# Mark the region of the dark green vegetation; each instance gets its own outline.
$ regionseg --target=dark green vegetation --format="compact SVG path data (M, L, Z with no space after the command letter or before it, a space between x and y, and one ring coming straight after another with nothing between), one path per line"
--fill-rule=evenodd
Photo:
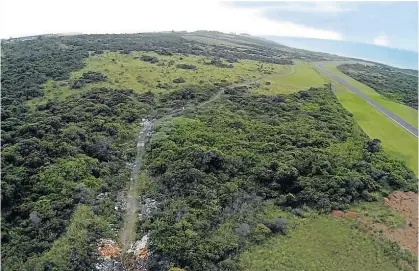
M335 209L346 209L355 201L374 201L378 194L394 189L409 190L416 189L415 175L400 162L391 159L381 151L379 142L369 140L356 124L348 112L344 110L328 88L312 89L289 95L271 96L251 96L246 88L235 88L225 91L228 95L211 106L197 110L160 126L149 144L147 159L149 172L154 180L155 187L148 194L159 202L159 210L154 217L140 225L140 229L151 232L151 242L152 258L149 263L151 270L164 270L172 263L187 270L229 270L238 268L234 259L249 244L261 242L276 233L286 233L287 220L279 217L269 218L259 215L272 201L278 208L291 211L297 215L303 215L302 209L313 209L325 212Z
M418 108L418 79L417 75L408 74L405 72L401 72L397 69L382 65L345 64L338 66L340 71L360 82L372 88L381 94L389 98L397 101L416 109Z
M332 208L347 208L353 201L374 201L375 194L395 189L412 190L413 174L399 162L388 158L380 149L380 143L370 141L337 102L328 88L319 88L288 95L270 96L255 96L246 86L225 88L225 95L217 96L230 81L208 80L204 83L176 75L174 85L163 88L156 87L160 82L154 79L133 77L138 84L154 81L138 90L112 85L110 81L129 72L115 56L125 56L127 61L160 67L166 57L184 72L198 73L205 68L217 69L218 74L232 70L242 62L254 60L266 65L290 65L295 59L316 60L329 60L330 56L296 50L249 37L235 36L241 48L203 43L183 38L185 33L158 34L53 36L23 41L10 40L2 43L2 181L2 270L93 270L96 257L96 244L98 238L114 238L114 233L121 225L121 213L115 210L118 194L129 182L141 118L160 118L177 109L187 107L183 115L161 123L158 132L147 145L146 159L149 184L145 195L157 199L159 212L139 225L140 232L150 231L150 249L153 253L148 264L159 268L172 264L190 270L232 269L239 268L233 259L248 245L262 242L270 236L288 233L296 216L304 216L305 210L328 211ZM87 66L85 59L111 57L104 70L81 70ZM68 93L62 97L45 95L48 88L58 89L67 86ZM210 62L190 65L190 56L201 56ZM250 78L243 78L243 82L259 78L254 73ZM264 69L253 71L263 77ZM196 106L212 99L212 103ZM102 84L109 87L90 87ZM197 32L202 36L211 32Z
M78 266L91 266L94 248L83 244L90 244L100 236L106 236L110 223L116 224L120 219L113 209L117 193L128 183L130 170L127 163L132 161L135 150L135 138L138 131L138 121L150 113L151 108L156 109L156 114L164 114L166 108L158 109L157 102L164 104L182 105L185 99L208 99L212 92L207 89L203 96L195 93L191 88L174 93L170 92L156 99L152 93L137 95L130 90L98 89L85 93L76 92L64 100L52 99L31 109L26 106L26 101L43 96L43 84L50 79L58 81L67 80L71 71L81 70L85 58L93 54L102 54L104 50L126 53L133 51L153 51L162 55L169 55L173 52L186 54L216 56L233 55L237 57L267 60L276 62L291 61L262 55L255 49L249 54L187 41L176 34L104 35L53 37L40 37L22 42L13 40L2 42L2 106L1 110L2 130L2 266L4 270L41 269L50 269L66 270L70 265L79 270ZM101 73L87 72L75 81L73 87L77 87L106 79ZM103 220L108 229L103 229L94 221L83 229L88 231L85 235L77 233L79 217L89 216L92 221ZM62 238L71 240L70 247L53 246L54 242L63 242ZM275 49L272 54L281 55L281 51ZM80 206L90 206L90 212ZM79 216L75 210L83 209Z
M106 76L102 74L97 72L92 72L90 71L86 73L83 73L81 77L76 79L71 85L71 88L74 89L78 89L82 87L87 83L91 83L96 82L106 81Z
M89 93L67 99L63 102L51 102L39 107L33 112L26 113L22 122L17 118L8 118L2 122L2 142L3 146L2 159L2 252L4 268L8 270L22 270L21 263L49 249L55 240L65 232L66 228L77 227L76 224L88 222L78 220L76 215L70 219L77 206L87 205L91 211L86 211L91 219L116 224L120 219L113 210L117 194L125 186L131 170L127 165L127 161L131 161L135 153L134 146L125 142L135 142L135 136L138 128L137 119L144 116L151 107L151 102L146 95L139 96L128 90L116 90L98 89ZM72 247L61 256L76 265L80 264L91 267L89 257L93 249L83 245L84 236L70 237ZM37 267L50 266L62 270L63 266L55 261L61 260L56 253L52 260L34 261ZM93 221L87 229L89 241L105 233ZM34 270L35 265L28 265L27 270ZM101 193L108 193L103 197L96 197ZM74 259L73 254L79 255Z

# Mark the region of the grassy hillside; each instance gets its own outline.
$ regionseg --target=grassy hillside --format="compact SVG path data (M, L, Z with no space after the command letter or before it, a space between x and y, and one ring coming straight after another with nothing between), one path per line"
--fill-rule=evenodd
M327 270L356 271L360 270L379 271L383 270L390 271L402 270L397 263L399 259L396 258L396 254L391 254L381 246L374 242L374 239L366 233L351 226L351 222L328 215L312 217L300 220L296 229L291 231L287 236L282 236L273 238L261 245L253 247L240 256L240 263L244 270L254 271L261 270L271 271L278 270Z
M326 82L325 77L315 70L311 64L306 62L300 61L296 61L296 64L288 67L284 72L270 76L265 77L261 82L261 87L254 91L255 94L274 95L285 93L290 93L295 92L301 90L306 90L312 87L319 87L323 86Z
M117 241L126 231L133 242L136 222L136 241L148 236L147 249L138 257L125 262L137 261L151 270L167 270L173 266L187 270L240 270L239 254L254 246L292 233L306 212L322 214L334 209L348 209L355 203L374 201L393 190L416 190L416 177L401 161L390 157L385 148L365 134L324 83L324 79L308 64L297 60L319 60L326 56L278 46L257 38L206 32L194 33L207 39L184 39L185 33L150 33L126 35L93 35L40 37L25 41L8 41L2 44L2 184L2 270L94 270L97 264L121 259L105 259L97 254L100 240L104 238ZM375 249L369 244L359 243L369 267L380 266L368 254ZM156 119L154 131L144 133L140 126L141 119ZM136 205L128 220L124 220L127 204ZM135 193L130 193L129 187L141 187L141 198ZM350 231L342 230L342 240L349 240L352 236ZM132 165L137 159L143 162L138 173ZM360 256L354 252L348 260ZM129 231L121 230L125 224ZM380 253L378 259L386 260Z
M6 42L3 48L5 55L2 59L2 166L4 170L2 181L2 270L32 270L53 267L66 271L69 266L78 266L82 269L94 269L96 244L99 238L111 238L122 224L119 195L128 186L131 170L130 166L135 156L135 147L141 118L158 117L191 103L200 103L210 99L223 86L236 82L256 79L268 73L282 70L282 66L274 63L290 63L290 61L271 56L267 58L261 50L245 52L229 51L226 47L204 46L188 41L174 34L146 34L142 35L105 35L39 38L23 42ZM89 221L103 221L107 227L102 229L99 224L89 223L87 234L81 233L75 237L74 228L81 224L80 217L89 216ZM89 207L93 213L83 211L83 215L75 215L80 203ZM70 238L73 243L69 246L59 244L67 244Z
M203 36L195 35L185 35L181 36L188 40L191 40L196 41L202 43L213 45L223 45L233 47L249 47L246 45L242 44L234 43L234 41L223 40L215 38Z
M219 62L212 64L211 61L215 62L214 57L197 56L180 54L164 55L160 55L154 52L133 52L128 54L124 54L117 52L104 52L106 53L92 55L84 61L84 66L81 70L71 73L69 80L57 81L48 80L43 86L44 94L42 97L30 100L29 105L45 104L47 100L58 98L63 99L71 95L88 91L95 88L102 87L121 89L131 89L138 93L150 91L154 93L165 93L182 88L188 85L193 84L201 85L218 83L223 84L239 83L248 80L256 80L267 74L283 73L283 71L288 69L286 66L267 63L263 65L260 62L252 60L241 60L240 62L230 63L224 59L220 59ZM82 88L72 89L73 82L82 76L85 72L98 72L106 76L106 80L83 85ZM156 62L153 63L141 60L142 56L154 57ZM194 69L183 69L176 66L180 64L194 65ZM176 83L175 79L183 78L180 82Z
M189 270L239 270L237 258L243 250L292 229L293 213L300 214L305 207L322 212L329 212L333 209L346 209L356 201L374 201L378 195L396 187L403 189L414 189L414 174L379 150L360 129L328 88L317 88L286 95L266 96L248 95L253 91L240 87L226 90L226 95L209 106L190 112L186 115L161 124L152 140L147 154L148 168L154 184L148 193L148 197L158 200L160 208L154 217L140 222L138 237L150 232L152 256L149 263L149 268L159 270L172 265ZM376 251L371 240L359 251L370 253L363 260L370 261ZM351 232L343 229L341 234L346 241L353 240ZM273 211L266 214L263 210L273 202ZM313 234L313 242L324 241L319 233L319 239ZM354 254L349 256L352 261L361 254ZM328 261L319 253L320 261ZM375 260L371 260L369 267L375 265ZM411 180L406 184L404 178ZM350 245L356 247L356 241ZM273 212L277 217L270 217ZM389 257L379 256L385 260Z

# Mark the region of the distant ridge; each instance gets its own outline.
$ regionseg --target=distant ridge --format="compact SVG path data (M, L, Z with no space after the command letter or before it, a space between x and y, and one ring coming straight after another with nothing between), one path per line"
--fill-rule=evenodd
M85 33L77 32L69 32L65 33L59 33L43 34L26 36L12 37L6 38L4 38L0 39L4 42L5 41L23 41L28 40L45 37L62 36L71 36L82 35Z
M263 37L281 44L284 45L306 50L322 52L353 58L376 62L389 65L400 68L407 69L418 69L418 53L416 52L369 44L357 43L345 41L327 40L307 38L286 37L274 36L263 36Z

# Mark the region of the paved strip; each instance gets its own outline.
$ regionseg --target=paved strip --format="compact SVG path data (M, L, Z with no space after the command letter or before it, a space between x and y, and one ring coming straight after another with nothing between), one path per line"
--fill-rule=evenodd
M385 115L406 130L417 137L418 137L418 129L407 122L387 109L382 106L360 91L360 90L353 86L344 79L327 70L323 67L321 63L314 63L315 67L324 74L345 87L362 98L368 103Z

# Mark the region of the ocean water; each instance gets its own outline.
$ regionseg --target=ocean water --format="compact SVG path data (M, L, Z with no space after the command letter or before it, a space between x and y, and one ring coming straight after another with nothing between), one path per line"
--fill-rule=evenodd
M372 61L400 68L411 69L418 70L418 53L416 52L403 50L381 46L343 41L325 40L320 39L304 38L269 36L262 37L287 46L302 49L319 52L323 52L342 56L355 58Z

